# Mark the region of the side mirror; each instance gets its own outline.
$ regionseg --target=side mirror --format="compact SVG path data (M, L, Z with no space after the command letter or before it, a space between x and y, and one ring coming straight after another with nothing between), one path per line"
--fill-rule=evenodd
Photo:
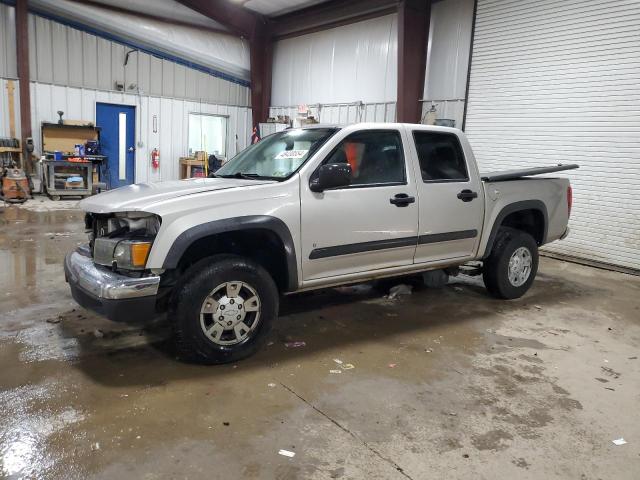
M323 164L319 169L317 175L310 183L310 189L314 192L321 192L327 189L350 185L351 181L352 171L350 165L345 163Z

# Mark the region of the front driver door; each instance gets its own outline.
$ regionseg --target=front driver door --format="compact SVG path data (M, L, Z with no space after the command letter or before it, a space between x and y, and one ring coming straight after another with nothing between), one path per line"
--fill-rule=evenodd
M301 208L302 268L304 281L314 280L412 264L417 241L418 207L415 181L406 160L407 154L403 144L401 129L378 129L360 130L346 136L321 163L350 163L353 172L351 185L316 193L311 191L307 181L301 185Z

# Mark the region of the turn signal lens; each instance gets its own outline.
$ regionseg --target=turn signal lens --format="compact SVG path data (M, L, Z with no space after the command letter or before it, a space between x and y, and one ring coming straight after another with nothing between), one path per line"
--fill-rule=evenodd
M151 243L135 243L131 245L131 263L133 267L144 267L146 263L150 249L151 249Z

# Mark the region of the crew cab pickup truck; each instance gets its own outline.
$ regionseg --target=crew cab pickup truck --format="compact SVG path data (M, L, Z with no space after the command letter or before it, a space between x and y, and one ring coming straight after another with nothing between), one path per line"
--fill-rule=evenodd
M458 129L410 124L358 124L345 127L317 126L286 130L270 135L236 155L209 178L131 185L82 200L90 242L65 257L65 274L75 301L114 320L146 319L165 311L174 328L181 356L204 363L223 363L246 357L257 350L278 313L280 295L388 277L437 271L447 276L469 261L481 261L484 281L490 295L505 299L519 298L530 288L538 269L538 246L566 237L572 200L570 182L563 178L531 178L535 175L578 167L571 165L480 175L467 137Z

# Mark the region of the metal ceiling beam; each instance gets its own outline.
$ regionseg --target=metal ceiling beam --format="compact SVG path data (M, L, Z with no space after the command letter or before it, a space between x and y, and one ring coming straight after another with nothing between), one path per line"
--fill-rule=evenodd
M26 139L32 137L31 120L30 95L29 54L28 27L28 4L27 0L17 0L15 6L16 48L17 67L19 82L20 126L21 124L21 145L23 153L23 167L29 175L32 171L32 164L30 156L26 149Z
M182 4L201 14L206 16L214 20L228 28L233 32L243 37L250 38L260 23L264 23L264 17L228 0L177 0Z
M420 123L422 110L420 100L423 95L428 44L431 7L431 0L402 0L398 9L398 66L396 118L398 122Z
M281 15L270 18L273 23L273 36L277 39L293 37L328 29L396 12L399 4L399 0L353 0L349 1L339 0L329 0L329 1Z

